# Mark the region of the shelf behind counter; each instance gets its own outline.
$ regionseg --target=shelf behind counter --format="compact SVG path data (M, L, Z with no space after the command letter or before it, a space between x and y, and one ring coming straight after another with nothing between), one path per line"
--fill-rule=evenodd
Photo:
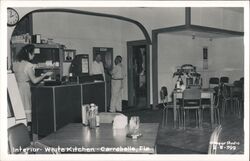
M107 111L106 106L106 95L105 82L102 81L98 82L90 82L79 84L75 83L59 85L49 86L39 85L31 87L32 95L32 131L39 136L45 136L55 131L69 123L81 122L81 106L85 104L95 103L99 108L99 112Z

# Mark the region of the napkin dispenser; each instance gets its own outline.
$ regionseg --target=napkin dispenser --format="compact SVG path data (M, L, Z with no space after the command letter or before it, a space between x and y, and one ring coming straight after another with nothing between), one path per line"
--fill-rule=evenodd
M122 129L126 128L126 127L128 123L128 117L122 114L116 116L115 117L113 121L113 129Z
M87 104L83 105L82 106L82 124L87 126L88 124L88 119L89 115L88 117L90 106Z

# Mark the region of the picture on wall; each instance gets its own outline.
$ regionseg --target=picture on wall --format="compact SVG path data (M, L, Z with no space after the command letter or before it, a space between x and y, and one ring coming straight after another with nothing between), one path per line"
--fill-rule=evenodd
M71 49L68 49L64 50L64 62L70 62L74 59L76 52L76 50Z

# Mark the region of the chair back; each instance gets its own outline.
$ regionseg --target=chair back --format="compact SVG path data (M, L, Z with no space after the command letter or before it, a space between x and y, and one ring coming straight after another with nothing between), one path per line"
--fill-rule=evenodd
M190 89L185 89L183 92L183 106L186 107L197 107L201 105L201 90L197 88L192 88Z
M243 96L243 92L244 94L243 88L238 86L234 86L232 89L232 96L235 97L242 98Z
M209 80L209 87L212 88L219 85L219 78L215 77L211 77Z
M244 84L244 77L241 77L240 80L241 83Z
M201 98L201 90L198 88L191 88L189 89L185 89L183 92L183 99L186 100L196 100Z
M236 80L235 82L234 80L234 86L241 87L242 89L244 85L244 81L240 80Z
M229 77L228 77L222 76L224 77L220 77L220 82L221 84L225 83L229 83Z
M243 87L242 81L238 80L237 80L233 82L234 86L241 87Z
M21 153L18 149L21 147L23 149L28 147L31 146L30 138L29 137L29 133L27 127L22 123L15 125L14 126L9 128L8 131L8 141L10 153L13 154Z

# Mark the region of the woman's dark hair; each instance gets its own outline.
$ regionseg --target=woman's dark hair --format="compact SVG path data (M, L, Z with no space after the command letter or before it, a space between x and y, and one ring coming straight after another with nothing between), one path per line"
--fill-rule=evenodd
M116 66L117 64L122 62L122 58L119 54L117 57L116 55L115 62Z
M33 54L35 46L34 48L34 45L30 44L29 44L25 46L24 46L17 55L16 58L16 60L20 62L21 61L23 60L30 61L29 57L29 53Z

